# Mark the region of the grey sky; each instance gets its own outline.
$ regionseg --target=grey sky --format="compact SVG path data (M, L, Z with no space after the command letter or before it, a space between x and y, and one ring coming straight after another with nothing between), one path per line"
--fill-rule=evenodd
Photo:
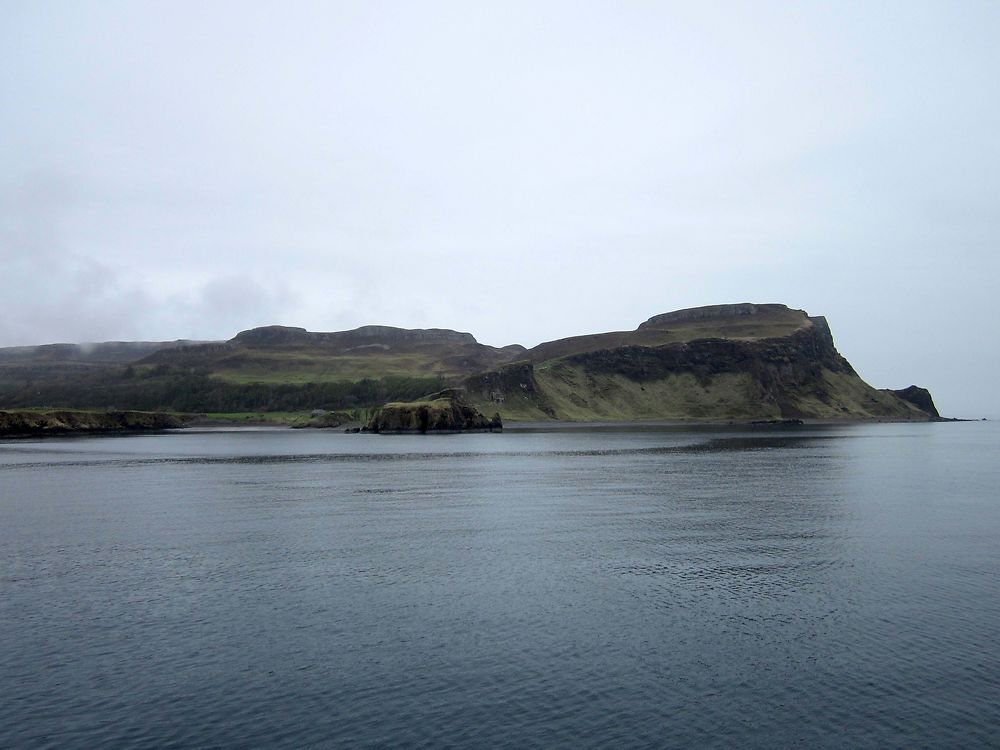
M492 3L15 2L0 0L0 250L4 295L0 345L119 339L228 338L241 329L273 322L333 331L370 323L467 329L487 344L528 344L585 332L631 328L655 313L688 306L740 301L781 302L828 317L842 352L875 387L928 386L948 415L1000 417L1000 344L994 308L1000 295L1000 2L667 3L504 2Z

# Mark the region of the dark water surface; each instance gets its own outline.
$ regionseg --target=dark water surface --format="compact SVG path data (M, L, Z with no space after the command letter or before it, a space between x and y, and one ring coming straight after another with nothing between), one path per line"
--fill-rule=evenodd
M0 746L13 748L174 747L944 747L1000 746L1000 430L992 423L860 426L776 431L667 430L525 431L463 436L391 437L316 431L215 432L0 443Z

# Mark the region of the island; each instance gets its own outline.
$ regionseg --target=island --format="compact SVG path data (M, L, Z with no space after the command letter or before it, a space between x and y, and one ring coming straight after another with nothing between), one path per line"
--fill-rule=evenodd
M362 431L385 434L410 434L476 432L500 432L504 428L499 412L489 419L473 407L465 403L462 392L456 389L448 390L433 394L419 401L388 403L374 412Z

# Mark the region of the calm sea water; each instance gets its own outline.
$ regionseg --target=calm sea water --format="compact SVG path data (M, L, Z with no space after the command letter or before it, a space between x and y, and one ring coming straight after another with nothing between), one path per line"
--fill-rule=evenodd
M1000 746L1000 430L992 422L733 431L701 429L528 431L459 436L370 436L318 431L213 432L0 443L0 747L248 747L967 747Z

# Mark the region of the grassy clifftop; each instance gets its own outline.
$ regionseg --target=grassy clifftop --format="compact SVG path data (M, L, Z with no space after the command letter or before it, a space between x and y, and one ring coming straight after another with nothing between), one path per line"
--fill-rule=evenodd
M743 420L800 418L825 419L880 419L925 420L938 417L933 407L891 391L878 390L865 383L837 351L826 319L778 305L746 305L698 308L655 316L632 332L583 337L544 344L530 351L528 360L468 378L466 385L472 401L482 410L496 409L505 419L622 420Z

